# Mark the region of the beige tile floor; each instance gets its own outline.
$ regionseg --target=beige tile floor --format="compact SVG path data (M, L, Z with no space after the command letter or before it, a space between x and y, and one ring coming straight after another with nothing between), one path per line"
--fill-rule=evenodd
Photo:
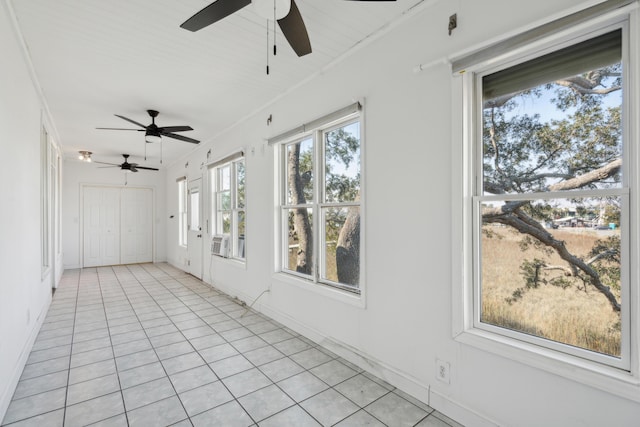
M224 294L191 276L167 264L142 264L65 271L1 426L197 426L341 426L379 426L460 427L457 423L297 333L262 315L246 310Z

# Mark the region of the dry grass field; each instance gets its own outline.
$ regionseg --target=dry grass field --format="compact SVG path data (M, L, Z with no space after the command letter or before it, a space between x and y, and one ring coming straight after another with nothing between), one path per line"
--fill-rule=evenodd
M483 237L483 264L482 268L483 282L482 298L483 314L483 322L505 327L606 354L620 356L620 345L619 314L614 312L605 297L592 287L582 290L572 287L565 289L549 285L542 285L525 293L522 299L510 304L506 301L516 289L524 287L524 280L519 270L522 260L536 258L548 260L550 264L558 265L563 263L556 254L547 256L532 248L522 252L519 245L521 235L505 227L487 226L494 233L494 237ZM601 232L588 229L561 229L552 231L554 235L565 242L570 251L581 256L586 256L595 241L604 238Z

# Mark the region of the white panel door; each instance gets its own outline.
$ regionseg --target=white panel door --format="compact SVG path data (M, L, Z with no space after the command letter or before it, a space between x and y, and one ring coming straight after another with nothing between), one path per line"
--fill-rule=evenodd
M119 188L95 187L84 187L83 198L83 267L120 264L120 192Z
M203 258L202 219L202 197L201 178L189 182L188 191L188 203L187 207L188 211L187 215L188 219L187 249L188 253L188 272L197 278L202 279L203 275L202 267L203 263L202 256Z
M121 189L121 264L149 262L153 262L153 218L152 201L153 195L151 189L127 188Z

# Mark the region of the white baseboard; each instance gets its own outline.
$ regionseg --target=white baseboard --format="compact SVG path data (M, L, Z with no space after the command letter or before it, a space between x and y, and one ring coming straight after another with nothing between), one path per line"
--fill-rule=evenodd
M7 410L10 404L23 371L36 339L44 321L47 312L51 304L51 297L50 295L47 301L33 326L28 338L23 347L20 356L14 366L12 378L2 391L2 394L0 398L0 422L4 419Z
M427 384L422 383L414 377L348 345L326 336L316 330L312 329L286 314L265 305L258 305L258 310L268 316L297 332L309 338L353 364L385 381L404 392L462 424L467 426L490 427L495 427L499 425L484 416L452 400L448 397L436 392Z
M432 389L429 384L424 384L410 375L358 350L353 347L325 335L316 329L312 328L287 314L271 307L263 301L256 301L252 309L266 315L298 333L314 341L353 364L385 381L404 392L437 410L447 416L466 426L495 427L499 425L486 417L467 407ZM252 304L255 298L235 288L231 288L219 283L212 284L208 283L218 290L230 296L244 301L248 306Z
M410 375L368 355L353 347L327 336L292 317L259 301L253 307L253 309L266 315L315 342L362 369L372 374L462 424L467 426L494 427L499 425L484 416L452 400L448 397L433 390L428 384L424 384ZM214 287L232 297L236 297L250 305L253 301L252 297L236 289L232 289L216 283Z
M495 427L500 425L498 422L492 421L486 416L479 414L475 411L450 399L450 398L432 389L430 391L430 402L432 407L463 425L467 426L490 427Z

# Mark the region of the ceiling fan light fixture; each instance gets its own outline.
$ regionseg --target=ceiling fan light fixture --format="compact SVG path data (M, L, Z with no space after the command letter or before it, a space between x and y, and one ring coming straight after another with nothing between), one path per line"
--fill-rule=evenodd
M161 136L159 132L155 132L151 131L148 130L145 134L145 139L146 143L153 143L160 142L161 140Z
M83 150L82 149L79 153L78 159L87 162L91 162L91 156L92 152Z

